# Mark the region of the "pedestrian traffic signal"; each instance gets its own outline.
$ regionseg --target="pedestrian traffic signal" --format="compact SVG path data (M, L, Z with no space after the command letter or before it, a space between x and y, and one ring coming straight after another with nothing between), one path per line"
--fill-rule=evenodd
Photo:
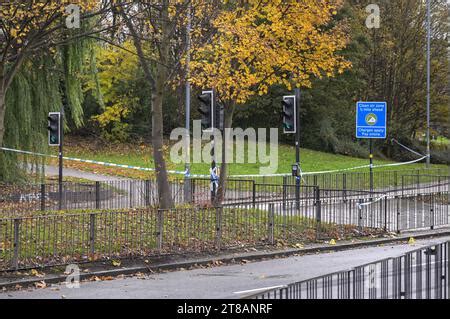
M58 112L50 112L48 116L48 142L49 146L60 146L61 141L61 114Z
M216 118L216 123L215 127L222 131L224 130L224 113L225 115L224 105L220 103L218 103Z
M198 109L199 113L202 115L201 124L203 131L212 131L214 124L214 92L212 91L203 91L201 95L197 96L200 103L200 105Z
M283 115L283 125L284 133L287 134L292 134L297 132L297 118L296 101L296 97L294 96L284 96L283 99L282 103L283 109L282 113Z

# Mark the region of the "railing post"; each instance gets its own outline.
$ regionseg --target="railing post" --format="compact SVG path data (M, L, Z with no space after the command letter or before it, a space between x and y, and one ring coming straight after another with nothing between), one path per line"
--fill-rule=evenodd
M161 252L163 244L163 234L164 214L164 210L158 209L157 216L157 234L156 232L157 239L156 237L157 244L157 248L159 252Z
M314 198L316 210L316 239L318 239L321 228L322 215L321 212L321 202L320 189L319 187L315 187L314 190L315 195L314 193L315 200Z
M358 227L361 232L362 228L363 218L362 213L362 207L363 202L362 198L359 198L358 201Z
M256 185L255 181L253 181L252 186L252 200L253 208L257 207L256 206Z
M129 208L133 208L133 197L134 185L134 181L128 181L130 187L129 188L130 204ZM169 185L170 187L170 184Z
M282 197L283 205L283 211L287 210L286 209L287 193L287 176L283 176L283 199Z
M384 199L384 231L387 232L388 226L387 227L388 221L388 211L387 213L388 207L388 200L387 195Z
M435 202L435 194L432 193L428 196L430 196L430 229L433 230L434 230L435 222L435 212L434 208ZM424 197L426 196L425 194Z
M149 207L151 205L150 200L150 194L151 182L150 180L146 180L145 182L144 189L144 198L146 207Z
M441 192L441 177L439 174L438 179L438 193L440 196Z
M46 200L45 196L46 190L46 186L45 184L41 184L40 195L41 199L40 197L41 207L41 211L45 211L46 203L45 204Z
M196 186L196 182L195 184L196 179L192 178L191 180L190 178L191 186L191 203L194 204L195 204L195 198Z
M397 234L400 234L400 206L401 198L399 196L395 196L394 198L396 203L396 223L397 225L396 230Z
M405 177L403 174L401 177L402 181L401 196L404 196L404 191L405 183L404 179Z
M221 207L219 207L215 209L216 211L216 241L215 246L216 244L216 249L220 251L221 250L222 234L222 224L223 208Z
M417 183L416 185L417 189L417 193L421 192L420 191L420 181L419 170L418 172L417 179Z
M397 189L398 183L398 172L396 171L394 171L394 188Z
M90 213L90 222L89 226L90 230L90 254L93 256L95 253L95 240L96 218L96 214L92 213L91 215Z
M13 269L18 270L19 266L19 260L20 240L20 224L21 220L19 218L15 218L17 219L14 219L14 252L13 256L12 265Z
M274 245L274 204L272 203L269 204L268 219L268 240L271 245Z
M191 183L191 179L189 175L185 175L184 180L183 190L184 192L184 201L187 205L188 204L192 202Z
M101 182L97 181L95 183L95 207L97 210L100 209L100 183Z
M346 173L343 173L343 198L344 202L346 202L347 192L347 177Z

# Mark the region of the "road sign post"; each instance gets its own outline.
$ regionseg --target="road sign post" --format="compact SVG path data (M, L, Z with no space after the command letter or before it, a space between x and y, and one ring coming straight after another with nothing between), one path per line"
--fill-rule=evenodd
M387 102L357 102L356 121L356 138L362 138L369 139L369 144L370 152L369 156L370 164L370 190L372 193L374 188L373 171L373 139L385 139L387 134Z
M64 113L64 109L62 106L60 112L50 112L48 115L48 140L49 146L58 146L59 148L58 159L59 157L59 176L58 180L59 192L59 210L62 210L63 192L63 140L64 136L63 131L64 123L63 125Z
M293 168L292 172L296 179L296 208L299 209L300 187L300 182L301 176L299 176L300 166L300 112L299 114L301 93L299 88L296 88L294 94L295 95L284 96L282 102L283 110L282 108L283 122L283 132L286 134L295 134L296 160L295 158L296 163L292 166Z
M300 181L301 177L299 173L300 173L300 118L300 103L301 93L299 88L295 88L295 114L296 142L296 163L297 167L296 186L296 209L299 210L300 208Z

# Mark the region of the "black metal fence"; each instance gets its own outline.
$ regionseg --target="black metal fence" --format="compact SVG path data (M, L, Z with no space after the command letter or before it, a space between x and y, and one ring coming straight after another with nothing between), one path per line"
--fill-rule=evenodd
M309 174L302 176L302 185L307 186L319 186L320 188L331 189L364 190L370 190L370 174L368 168L366 172L353 172L331 173ZM419 176L422 175L449 176L449 169L440 168L436 169L405 169L380 171L375 169L373 173L374 186L375 190L384 192L402 187L402 176L407 175ZM295 185L295 177L289 176L262 176L260 177L248 177L247 180L252 180L258 184L280 184ZM410 180L411 184L415 184L416 180Z
M450 265L449 261L450 251L450 242L446 242L409 252L399 257L385 259L372 263L356 267L350 270L346 270L291 284L247 297L249 299L450 299Z
M24 185L12 185L0 184L0 216L14 216L20 213L28 215L33 212L38 212L60 210L71 210L128 209L143 208L157 206L159 201L156 180L127 180L119 181L72 183L64 183L60 192L58 184ZM295 181L290 178L283 178L284 184L266 184L259 183L254 180L228 180L225 195L224 204L233 204L271 202L276 201L300 200L314 196L314 188L319 187L322 191L322 198L329 197L358 198L367 194L367 189L361 184L357 189L355 183L347 183L348 180L358 181L369 177L365 173L337 174L322 175L311 184L302 183L300 187L295 186ZM449 186L449 176L421 174L417 175L409 175L409 171L395 171L393 172L378 172L378 176L384 176L381 180L386 182L380 191L373 192L374 194L387 192L391 196L423 195L431 193L448 194ZM178 205L186 203L201 207L211 206L211 187L209 179L190 179L188 180L175 180L170 182L170 187L173 200ZM389 186L393 177L396 181L396 189Z
M340 239L384 233L388 231L401 231L427 227L432 229L438 226L449 225L449 204L439 204L440 194L428 194L429 202L424 202L422 198L416 195L398 196L389 199L385 194L368 193L357 196L343 196L341 190L322 190L316 186L313 191L313 196L305 196L299 200L293 199L269 202L228 204L218 208L207 208L193 207L168 210L160 210L151 207L145 209L71 213L54 212L46 215L0 218L0 270L16 269L73 262L80 262L110 257L124 257L196 251L211 251L211 249L227 249L261 245L292 244L317 241L319 239ZM403 205L410 205L411 200L422 203L413 209ZM436 205L442 205L442 210L438 212Z
M401 195L410 195L432 193L445 193L449 191L450 177L449 175L427 175L424 174L420 175L402 175L401 191Z
M354 235L367 231L379 231L375 229L383 226L382 221L376 226L368 218L373 210L372 205L358 211L364 212L359 218L336 221L331 216L340 215L339 211L357 204L357 200L347 200L346 207L338 204L324 209L320 197L320 192L316 190L317 197L305 198L300 206L294 201L268 203L228 205L217 208L187 208L168 210L160 210L152 208L141 210L69 214L54 214L0 219L0 270L14 269L86 261L102 258L138 256L195 251L211 251L212 249L237 248L248 246L269 245L314 241L320 238L337 238L336 236Z
M0 184L0 216L14 216L22 214L27 215L34 212L38 212L62 210L110 210L144 208L157 206L159 201L156 180L123 180L117 181L87 182L80 183L68 182L63 183L61 193L58 184L26 184L22 185ZM206 179L192 179L188 181L190 189L186 191L186 180L175 180L170 182L170 188L173 200L177 205L189 203L199 206L211 206L211 198L210 181ZM254 182L245 180L230 180L225 195L225 203L232 202L246 202L251 201Z

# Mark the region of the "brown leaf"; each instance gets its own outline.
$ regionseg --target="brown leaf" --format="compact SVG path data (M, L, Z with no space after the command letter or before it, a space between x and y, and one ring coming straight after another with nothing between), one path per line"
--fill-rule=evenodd
M34 286L38 289L43 289L47 287L46 283L44 282L46 281L42 281L34 283Z

